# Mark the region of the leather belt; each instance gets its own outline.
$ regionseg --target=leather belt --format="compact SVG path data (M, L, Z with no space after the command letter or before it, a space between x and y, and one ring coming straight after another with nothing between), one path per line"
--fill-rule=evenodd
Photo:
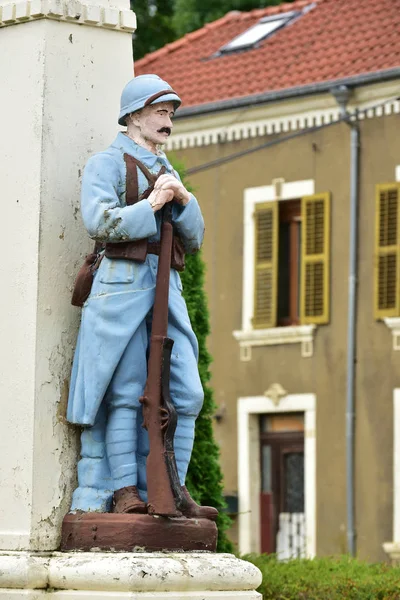
M161 242L148 242L147 247L147 252L148 254L152 254L159 255L160 253Z

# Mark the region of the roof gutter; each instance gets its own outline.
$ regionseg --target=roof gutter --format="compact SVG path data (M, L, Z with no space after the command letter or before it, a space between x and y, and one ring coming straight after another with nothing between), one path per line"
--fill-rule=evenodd
M301 86L242 97L203 104L180 109L175 116L176 120L199 115L234 109L271 102L275 102L292 98L328 92L331 92L334 87L344 85L350 88L381 82L388 81L393 79L400 78L400 67L339 79Z

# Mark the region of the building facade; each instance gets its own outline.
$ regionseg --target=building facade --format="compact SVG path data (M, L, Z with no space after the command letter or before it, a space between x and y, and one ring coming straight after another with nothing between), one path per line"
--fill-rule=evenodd
M400 540L400 482L395 465L399 466L400 312L400 144L398 133L400 108L400 52L386 70L373 67L367 75L363 64L335 79L307 82L278 91L266 89L257 96L210 98L208 103L189 105L177 119L168 149L186 165L205 217L206 233L203 254L207 268L206 282L211 318L210 351L213 357L213 383L217 404L215 435L220 446L226 496L238 498L237 511L231 533L241 552L255 551L278 552L282 557L337 554L348 552L349 485L354 493L354 532L358 557L372 561L388 559L383 543ZM183 50L159 51L138 62L137 72L156 72L181 90L170 69ZM354 359L349 359L349 285L355 280ZM344 8L342 0L322 0L304 18L304 27L310 36L313 29L307 19L328 7ZM353 365L354 428L348 425L349 362ZM352 182L357 174L357 231L351 229ZM356 235L357 257L355 279L348 276L352 236ZM354 170L354 150L351 145L351 128L359 130L358 168ZM350 93L347 106L340 108L335 92L344 84ZM348 447L354 448L354 473L350 483ZM282 13L294 7L302 10L309 5L303 2L279 7ZM287 35L302 26L300 18ZM273 35L264 41L264 47L274 42Z

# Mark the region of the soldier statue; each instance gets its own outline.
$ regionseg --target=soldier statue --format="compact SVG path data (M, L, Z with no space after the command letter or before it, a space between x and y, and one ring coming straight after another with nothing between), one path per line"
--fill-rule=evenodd
M81 204L83 222L89 234L98 244L99 250L93 270L93 283L84 304L72 371L67 416L68 421L83 427L81 438L81 457L78 464L78 486L73 495L71 511L127 513L146 513L146 460L149 450L148 433L142 426L142 407L140 403L147 377L147 363L159 250L161 211L164 205L171 203L174 243L169 285L168 336L174 340L170 373L170 395L177 414L177 425L174 437L175 458L181 487L187 501L184 517L215 519L218 513L213 507L201 507L193 501L184 485L193 445L195 422L203 403L203 391L198 372L198 344L190 322L178 270L183 268L184 254L198 251L203 241L204 223L197 200L184 186L161 148L171 133L173 115L182 102L171 86L156 75L140 75L129 82L123 90L118 123L126 128L106 150L90 157L83 174Z

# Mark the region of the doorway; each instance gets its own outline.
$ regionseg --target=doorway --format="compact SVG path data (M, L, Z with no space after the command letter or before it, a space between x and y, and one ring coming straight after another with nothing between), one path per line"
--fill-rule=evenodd
M305 506L304 441L304 413L290 413L286 414L268 414L260 415L259 423L260 431L260 465L261 469L260 504L261 538L261 551L268 553L277 553L279 558L288 558L305 555L306 538L305 525Z

